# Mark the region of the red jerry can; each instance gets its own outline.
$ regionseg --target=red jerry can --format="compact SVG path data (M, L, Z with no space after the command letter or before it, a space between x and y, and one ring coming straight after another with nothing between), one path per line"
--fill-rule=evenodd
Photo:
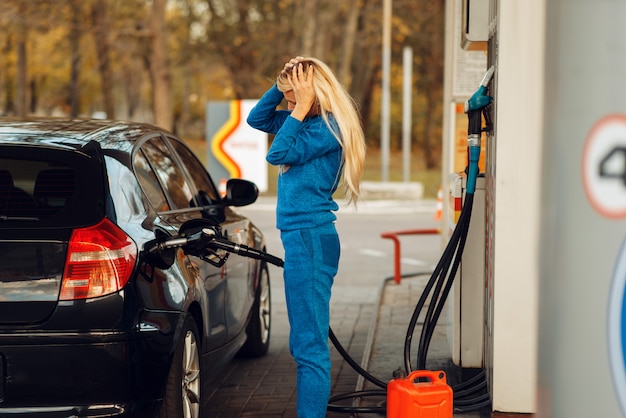
M388 383L387 390L387 418L453 418L453 395L452 388L447 385L445 371L418 370L410 373L408 377L395 378Z

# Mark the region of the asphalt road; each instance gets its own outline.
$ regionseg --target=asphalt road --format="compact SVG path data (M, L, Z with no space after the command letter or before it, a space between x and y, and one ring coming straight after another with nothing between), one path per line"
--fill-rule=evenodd
M341 254L339 272L335 280L331 302L331 327L339 340L356 362L360 363L368 346L370 329L384 279L393 275L393 242L380 236L384 232L439 227L440 223L435 220L436 201L424 200L408 201L372 201L360 203L358 210L342 207L338 213L337 227L341 242ZM288 344L289 328L287 320L281 269L270 265L272 300L272 333L269 353L261 359L234 359L224 370L220 377L204 387L205 418L265 417L296 417L295 364L289 355ZM441 251L441 235L426 236L406 236L402 238L402 273L429 270L436 263ZM250 218L265 233L268 252L282 258L283 254L279 233L275 228L275 199L263 196L253 206L238 209ZM355 391L358 375L341 357L335 348L331 347L332 361L333 396ZM328 417L350 416L345 412L330 411Z

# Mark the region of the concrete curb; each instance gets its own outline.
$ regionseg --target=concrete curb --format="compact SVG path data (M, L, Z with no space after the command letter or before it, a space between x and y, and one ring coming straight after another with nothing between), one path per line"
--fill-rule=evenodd
M344 200L337 200L339 207L337 214L372 215L388 215L396 213L432 213L435 217L437 201L433 199L375 199L370 198L361 200L356 207ZM276 211L276 196L259 196L256 202L249 206L242 208L247 211Z
M365 347L360 365L362 369L367 370L371 359L376 331L378 327L379 315L376 314L370 324L367 337L367 342ZM378 295L378 299L376 305L376 310L379 311L381 305L385 287L388 281L393 280L394 276L390 276L383 279L379 288ZM365 377L359 374L354 392L359 392L364 389ZM356 398L353 402L353 407L357 407L361 406L361 398Z
M361 197L365 200L389 199L394 200L410 200L421 199L424 195L424 187L422 183L418 182L375 182L365 181L361 183Z

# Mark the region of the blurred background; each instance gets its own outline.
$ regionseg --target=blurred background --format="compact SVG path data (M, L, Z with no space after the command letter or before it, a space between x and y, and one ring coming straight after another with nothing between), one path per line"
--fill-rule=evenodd
M205 108L208 101L259 98L289 58L298 55L312 55L328 63L358 104L368 143L368 157L364 179L376 180L381 176L380 162L383 1L377 0L1 0L0 9L0 116L70 116L133 120L158 124L172 131L192 146L201 158L205 157ZM411 142L411 180L425 183L425 197L435 197L440 183L443 87L444 16L445 0L392 0L390 92L390 163L389 180L401 180L402 82L403 47L411 47L413 51Z

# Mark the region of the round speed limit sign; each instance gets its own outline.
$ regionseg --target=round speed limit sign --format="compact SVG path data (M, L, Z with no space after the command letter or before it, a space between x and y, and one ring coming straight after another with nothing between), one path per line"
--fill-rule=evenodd
M626 217L626 115L610 115L601 119L594 125L586 139L583 155L583 164L582 171L584 188L587 197L594 209L602 215L609 218L621 218Z

